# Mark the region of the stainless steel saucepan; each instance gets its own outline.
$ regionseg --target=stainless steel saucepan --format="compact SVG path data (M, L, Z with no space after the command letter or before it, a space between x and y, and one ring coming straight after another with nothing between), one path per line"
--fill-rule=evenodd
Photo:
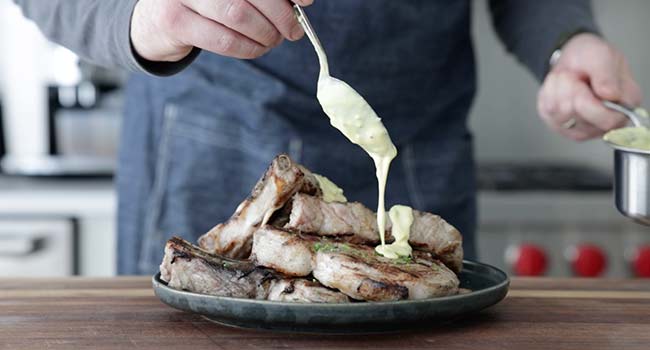
M622 214L632 219L641 224L650 226L650 179L648 176L650 173L650 151L628 148L607 142L614 150L614 163L615 181L614 186L616 207ZM613 110L619 111L632 120L633 124L637 127L648 127L650 124L650 119L643 115L636 113L633 109L607 101L604 101L605 106Z

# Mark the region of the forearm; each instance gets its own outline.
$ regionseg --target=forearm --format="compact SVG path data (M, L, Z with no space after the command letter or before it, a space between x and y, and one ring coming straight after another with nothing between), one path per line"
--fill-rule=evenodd
M118 66L133 70L140 70L131 50L129 36L130 20L132 11L137 0L108 1L104 0L78 0L74 1L64 0L14 0L22 9L25 16L35 22L48 39L68 48L87 60L106 66Z
M36 23L40 29L48 39L68 48L84 59L99 65L124 68L131 71L143 71L159 75L170 75L183 69L191 62L198 52L194 52L189 56L181 61L172 63L160 63L145 61L138 57L132 48L130 36L131 18L137 0L37 0L14 0L22 9L24 15Z
M490 0L490 7L495 29L508 50L518 58L539 80L543 80L549 68L548 61L552 52L562 40L571 34L583 31L598 33L591 8L591 2L586 0Z

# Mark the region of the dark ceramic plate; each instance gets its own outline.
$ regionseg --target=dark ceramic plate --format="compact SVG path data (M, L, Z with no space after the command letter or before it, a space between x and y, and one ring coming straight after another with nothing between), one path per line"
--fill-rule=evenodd
M174 308L200 314L210 320L224 325L247 328L307 333L334 333L338 334L392 332L446 323L496 304L507 295L509 280L506 274L498 269L489 265L465 260L463 270L460 275L461 287L471 290L469 293L446 297L428 299L387 302L365 302L338 304L306 304L223 297L200 294L170 288L160 278L160 274L156 274L152 279L154 292L163 302Z

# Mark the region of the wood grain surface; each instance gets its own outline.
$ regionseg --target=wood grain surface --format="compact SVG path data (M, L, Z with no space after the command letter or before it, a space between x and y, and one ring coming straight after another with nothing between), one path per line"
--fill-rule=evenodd
M293 349L445 349L650 349L650 280L554 279L513 279L509 296L498 305L468 318L445 326L392 335L354 336L315 336L243 330L216 325L197 316L172 309L155 298L148 277L125 277L106 279L0 279L0 349L74 349L79 348L102 349Z

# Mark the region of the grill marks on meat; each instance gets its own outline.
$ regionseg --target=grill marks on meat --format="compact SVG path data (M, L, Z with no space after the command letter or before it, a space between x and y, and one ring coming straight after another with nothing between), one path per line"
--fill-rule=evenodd
M339 292L323 287L320 283L303 279L286 279L275 282L271 288L267 299L273 301L292 302L315 303L347 303L350 301L347 296Z
M163 261L160 267L161 277L171 288L205 294L230 297L311 303L338 303L349 302L348 297L341 293L327 288L319 283L302 279L287 279L273 271L257 266L253 262L228 259L204 251L181 238L174 237L167 242Z
M317 197L322 197L322 190L317 179L310 170L301 165L297 164L297 166L304 175L304 180L299 192L302 193Z
M452 270L459 272L462 266L462 238L457 230L437 215L415 211L409 243L415 248L412 259L391 260L377 255L371 246L379 242L375 213L359 203L328 203L322 200L322 191L315 176L308 170L293 161L286 155L279 155L273 161L248 198L241 203L228 221L213 228L199 239L201 249L177 237L170 239L166 245L164 258L160 266L161 278L172 288L219 296L311 303L347 303L350 299L380 301L427 298L457 294L459 290L459 280ZM387 242L393 241L390 220L387 224Z
M319 198L299 193L293 197L290 216L285 228L323 236L336 236L351 243L366 244L379 244L375 213L359 203L328 203ZM462 247L462 237L458 230L437 215L413 210L414 220L411 229L409 242L414 248L431 252L453 270L459 272L462 267L463 252ZM393 238L390 233L391 225L389 218L387 224L387 241L391 242Z
M324 201L320 198L299 193L293 197L291 213L286 228L308 233L314 233L323 236L337 236L348 235L351 242L362 243L372 243L378 240L376 218L375 213L358 202L346 203L341 203L335 202L329 203Z
M319 242L319 238L315 237L297 235L283 230L272 227L267 225L257 230L254 235L254 241L251 256L251 260L255 261L258 265L268 267L288 276L307 276L313 271L313 245Z
M359 244L378 244L378 237L375 213L359 203L327 203L319 197L322 193L315 178L311 172L293 161L286 155L278 155L255 187L250 197L240 204L233 216L226 222L216 226L198 240L203 249L228 257L241 259L250 256L253 234L257 228L264 225L273 217L273 225L284 225L288 229L325 236L343 237L348 242ZM462 267L462 237L456 229L438 216L424 212L414 211L414 221L409 242L414 248L429 251L458 273ZM387 222L387 242L391 241L390 222Z
M430 213L413 210L414 219L409 239L409 243L416 249L424 250L432 253L455 272L460 272L462 268L463 255L462 236L458 230L439 216Z
M179 237L174 237L166 243L165 252L162 264L160 265L161 279L167 282L171 288L212 295L231 297L258 299L265 299L271 286L271 282L277 278L274 272L267 269L256 267L252 262L234 260L225 258L205 252Z
M300 166L296 164L286 155L279 155L274 160L263 176L255 186L249 198L240 204L235 212L227 222L218 225L199 238L199 243L202 249L232 258L246 258L250 255L253 234L256 228L267 223L275 211L284 206L292 195L304 187L312 193L316 194L312 184L306 185L304 180L305 175Z
M459 282L455 274L428 253L420 252L415 253L414 261L406 262L388 259L375 255L374 249L368 246L342 243L306 235L300 235L267 226L258 230L255 234L252 257L257 264L294 276L306 276L311 273L319 282L328 287L336 289L357 300L381 301L409 299L418 299L457 294Z
M313 274L323 285L337 289L355 299L373 301L387 301L407 299L423 299L457 294L460 282L454 272L448 269L445 265L429 256L428 259L421 258L414 262L399 263L395 261L374 255L374 250L370 248L364 250L358 249L336 249L332 251L320 251L316 253L315 266Z

